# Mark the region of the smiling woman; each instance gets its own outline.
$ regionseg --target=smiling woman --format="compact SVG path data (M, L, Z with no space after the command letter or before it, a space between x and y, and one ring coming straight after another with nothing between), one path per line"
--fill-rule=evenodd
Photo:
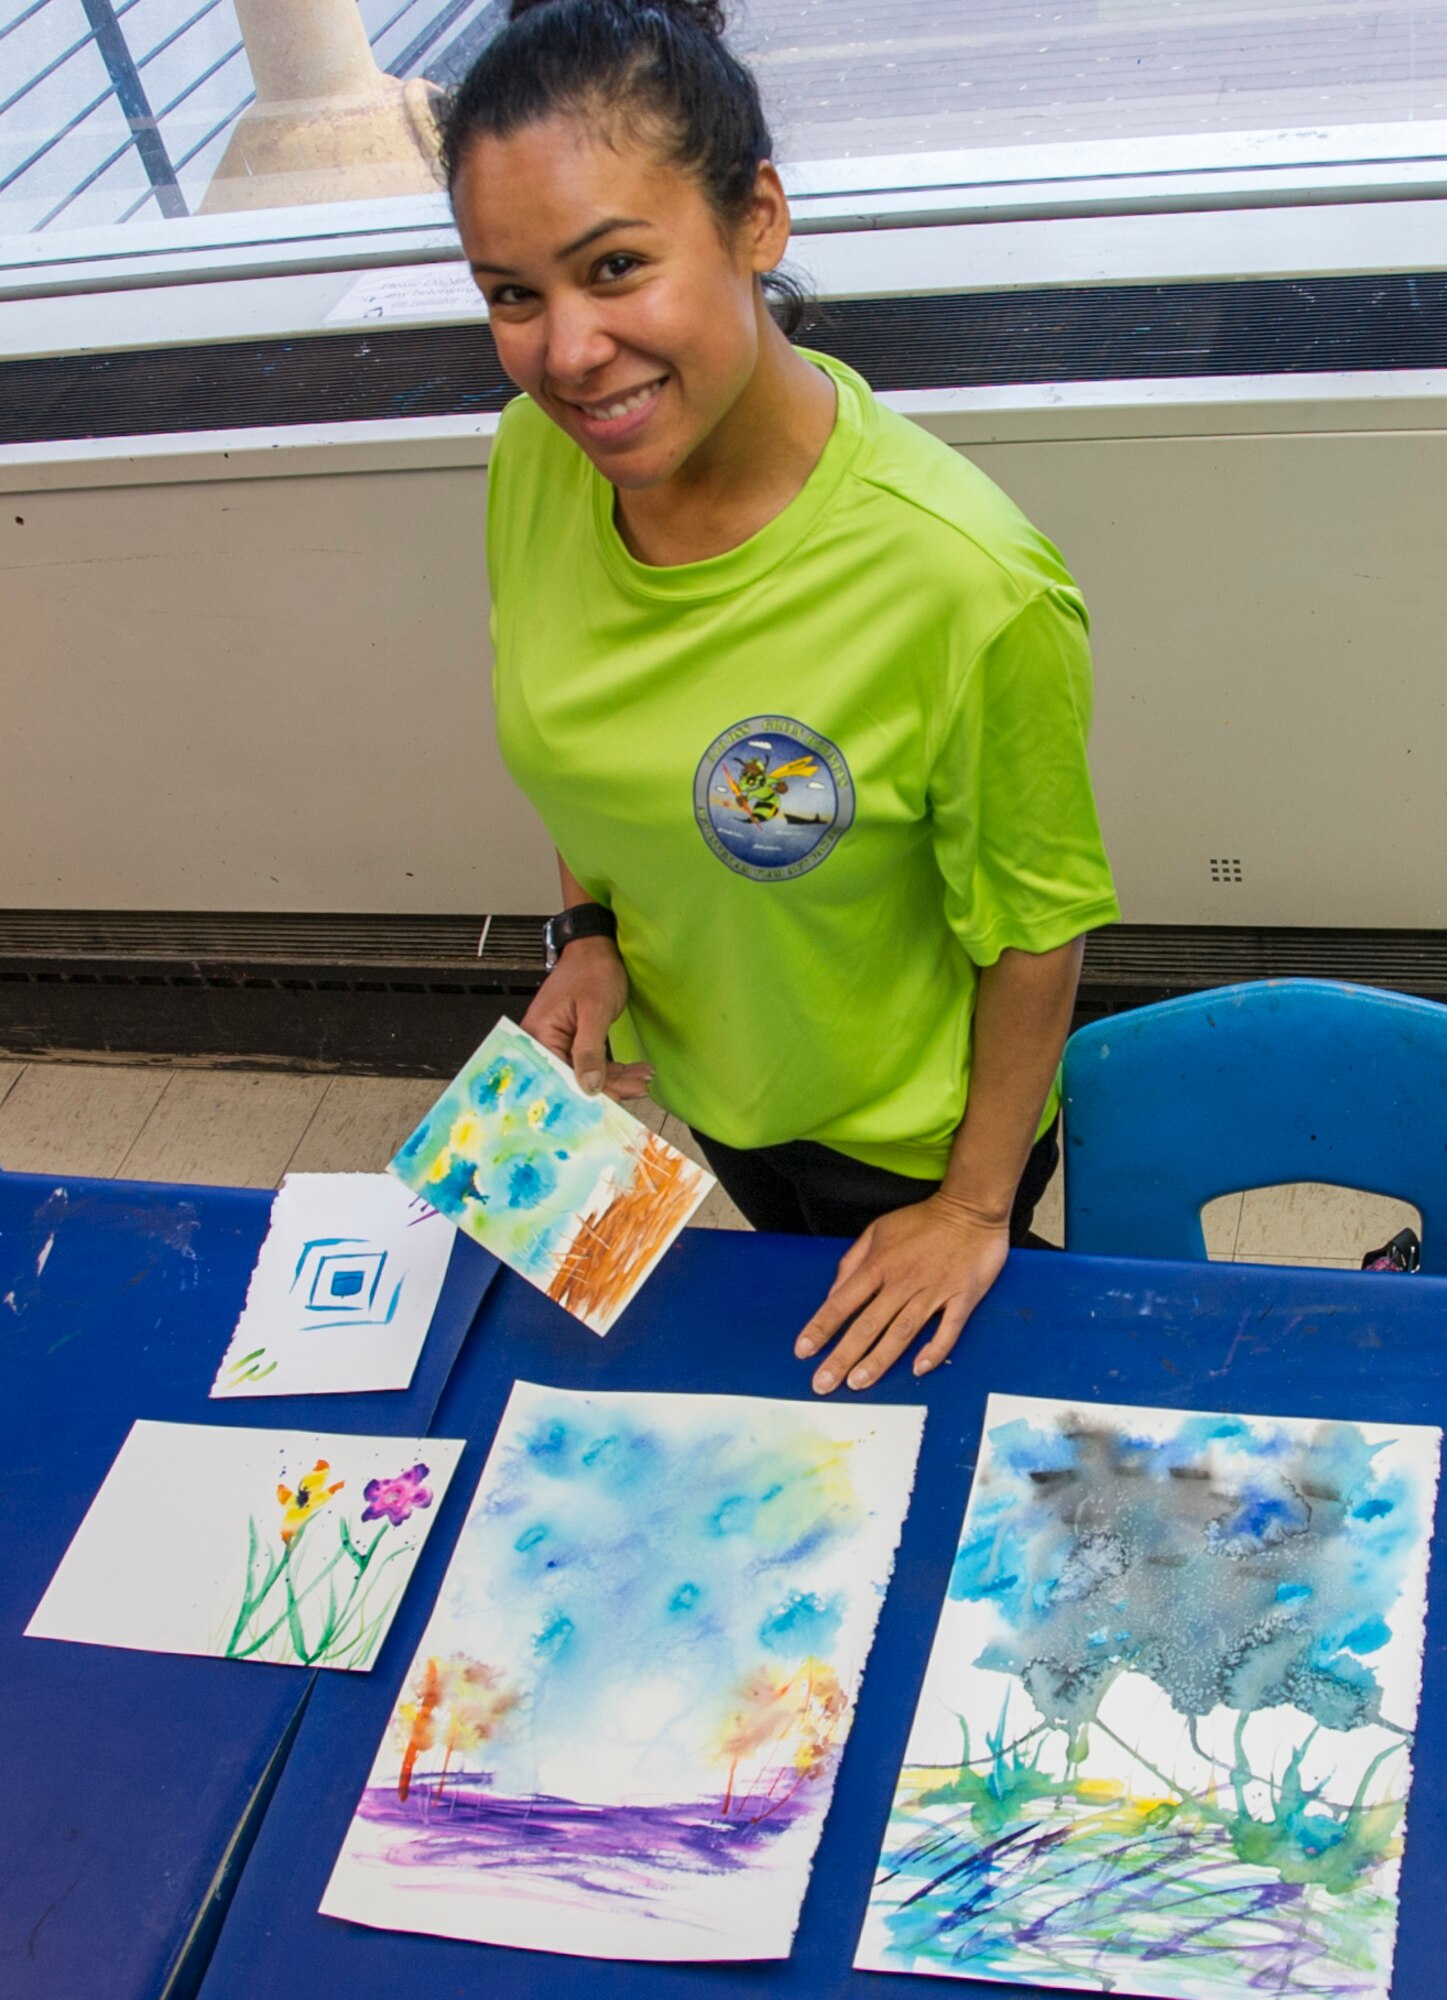
M843 1335L813 1379L816 1390L869 1385L940 1315L915 1371L942 1360L1027 1226L1054 1161L1054 1075L1070 1017L1082 933L1117 914L1084 762L1091 689L1084 606L1058 554L993 485L943 445L881 408L858 373L789 341L797 295L778 271L791 223L755 83L724 43L719 8L692 0L522 0L461 86L444 125L444 160L458 226L507 374L525 393L505 412L491 464L488 534L501 749L556 839L567 915L551 928L561 955L524 1022L594 1090L656 1095L693 1126L718 1176L756 1227L857 1236L828 1300L798 1339L801 1358Z

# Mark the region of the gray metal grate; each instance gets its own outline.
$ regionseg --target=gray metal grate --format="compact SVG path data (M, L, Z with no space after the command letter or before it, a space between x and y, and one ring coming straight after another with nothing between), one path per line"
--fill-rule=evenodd
M20 911L0 912L0 958L80 959L353 965L403 965L463 967L542 964L541 917L309 915Z
M15 966L30 960L154 964L198 969L201 965L355 967L410 967L486 972L497 968L540 970L542 915L440 916L12 911L0 912L0 960ZM1447 995L1447 932L1429 931L1118 925L1089 937L1083 984L1099 989L1184 990L1253 979L1301 976L1339 978L1417 993Z
M1447 995L1447 932L1336 929L1138 926L1119 925L1090 936L1086 949L1084 985L1100 988L1119 987L1183 990L1267 978L1308 977L1340 979L1430 996Z

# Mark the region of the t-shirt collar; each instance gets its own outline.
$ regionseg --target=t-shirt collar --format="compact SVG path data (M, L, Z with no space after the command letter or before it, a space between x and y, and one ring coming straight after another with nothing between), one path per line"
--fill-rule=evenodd
M614 518L615 488L590 464L588 469L597 542L603 563L616 582L634 594L677 602L698 601L734 592L756 582L789 557L812 532L833 501L872 423L873 401L864 380L836 358L801 348L796 351L823 369L837 385L834 427L817 463L792 501L752 536L731 550L696 562L666 566L649 565L634 558L621 537Z

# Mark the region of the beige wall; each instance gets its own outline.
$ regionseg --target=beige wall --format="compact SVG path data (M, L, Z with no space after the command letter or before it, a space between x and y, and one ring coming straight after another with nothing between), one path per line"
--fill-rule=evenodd
M8 741L7 808L0 822L0 906L21 907L394 912L496 912L550 909L558 894L548 841L502 769L491 722L484 545L486 470L476 449L473 463L297 475L294 454L275 475L230 477L207 457L185 478L137 479L134 465L114 467L117 482L10 492L0 515L0 691ZM184 474L174 459L144 470Z
M0 710L5 720L5 811L0 817L0 907L503 913L549 909L557 893L546 836L499 766L489 711L483 532L490 424L444 423L0 454ZM1440 613L1442 495L1447 489L1447 383L1357 377L1350 393L1323 383L1208 385L1167 399L1140 389L900 397L901 406L979 461L1061 545L1085 588L1095 617L1097 788L1127 917L1135 922L1447 926L1447 642ZM1241 858L1242 883L1212 884L1211 858Z
M1447 433L1073 441L978 448L971 453L1064 548L1092 609L1098 667L1093 759L1098 798L1128 920L1153 923L1440 927L1447 925L1447 632L1441 613ZM1242 881L1212 882L1210 859L1240 859Z

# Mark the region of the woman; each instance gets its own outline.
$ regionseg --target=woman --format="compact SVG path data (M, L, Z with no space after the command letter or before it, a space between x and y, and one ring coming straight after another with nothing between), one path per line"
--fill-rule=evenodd
M914 1372L938 1365L1024 1232L1056 1158L1054 1078L1070 1020L1084 932L1118 915L1084 763L1091 680L1084 607L1056 551L974 467L874 401L862 378L829 357L795 348L767 310L790 223L754 81L723 45L721 10L704 0L514 0L510 20L459 88L444 133L444 161L461 239L487 303L501 365L524 393L504 413L492 462L488 533L500 743L510 767L559 847L564 913L548 927L557 959L523 1025L573 1063L584 1088L657 1096L692 1125L720 1181L756 1227L857 1236L795 1352L818 1355L815 1390L868 1386L940 1315Z

